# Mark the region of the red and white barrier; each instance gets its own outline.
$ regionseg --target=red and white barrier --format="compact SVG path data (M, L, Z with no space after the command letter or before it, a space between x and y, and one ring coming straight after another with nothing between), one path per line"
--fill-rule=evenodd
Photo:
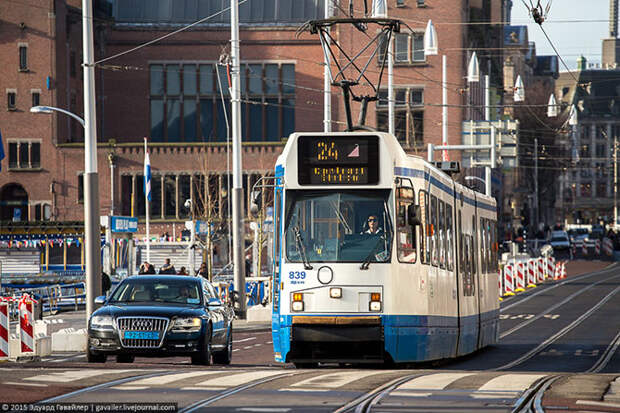
M582 241L582 254L585 256L589 255L588 254L588 250L587 243L584 241Z
M19 312L20 326L19 333L21 345L21 353L34 353L35 350L34 345L34 323L33 308L34 304L33 301L28 294L24 294L20 300L18 306Z
M606 255L611 256L613 255L613 243L611 239L609 238L604 238L603 243L603 251Z
M545 278L544 268L545 268L544 258L540 257L536 260L536 279L537 283L541 283L544 282Z
M523 262L518 262L516 265L515 290L513 291L518 292L520 292L525 291L526 283L526 270L525 263Z
M9 303L6 301L0 301L0 360L7 359L9 356Z
M601 243L599 239L597 239L595 245L595 253L596 255L600 255L601 251Z
M504 267L504 278L503 276L504 283L503 296L510 296L514 295L514 264L506 264Z
M528 259L527 262L527 288L535 288L536 286L536 278L535 271L536 271L535 267L536 263L534 259Z
M555 267L555 261L554 257L548 257L547 260L546 267L546 271L545 278L552 279L553 279Z

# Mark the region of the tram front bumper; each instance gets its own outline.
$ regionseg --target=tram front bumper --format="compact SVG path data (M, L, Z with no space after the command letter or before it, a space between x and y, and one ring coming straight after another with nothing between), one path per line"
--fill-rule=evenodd
M287 361L294 362L313 361L330 362L365 362L374 363L384 360L384 337L382 323L380 317L372 316L331 317L327 316L294 316L292 320L291 337L291 349L287 356Z

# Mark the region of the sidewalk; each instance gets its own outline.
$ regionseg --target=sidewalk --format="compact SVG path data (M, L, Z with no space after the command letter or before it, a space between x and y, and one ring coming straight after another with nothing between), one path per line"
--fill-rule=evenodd
M615 263L610 261L592 260L585 260L579 259L577 260L570 260L566 262L566 272L568 277L573 276L599 271L610 266Z
M233 331L252 332L258 332L271 331L271 321L250 321L246 320L234 319L233 322Z

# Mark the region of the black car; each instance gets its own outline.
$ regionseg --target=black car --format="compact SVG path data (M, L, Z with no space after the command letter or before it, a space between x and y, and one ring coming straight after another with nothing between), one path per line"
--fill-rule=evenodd
M209 365L212 361L218 364L230 364L232 352L232 330L233 310L221 302L211 284L204 277L156 275L140 275L127 278L120 282L108 298L98 297L94 303L104 305L91 315L88 325L87 362L105 362L108 355L116 355L118 362L132 363L136 355L143 356L190 356L193 364Z

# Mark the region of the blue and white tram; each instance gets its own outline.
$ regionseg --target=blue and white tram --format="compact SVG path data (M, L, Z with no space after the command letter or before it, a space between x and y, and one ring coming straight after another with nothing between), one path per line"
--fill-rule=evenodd
M415 362L457 357L497 342L499 309L498 300L496 206L494 199L466 188L420 157L407 155L393 135L376 132L296 133L291 135L276 164L275 211L275 263L272 327L275 361L292 362L299 366L310 366L320 362Z

